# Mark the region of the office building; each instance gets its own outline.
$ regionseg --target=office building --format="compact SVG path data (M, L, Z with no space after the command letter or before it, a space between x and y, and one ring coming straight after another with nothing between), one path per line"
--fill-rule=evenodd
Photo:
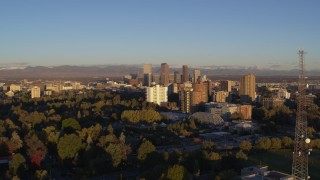
M183 65L182 70L182 83L184 83L188 81L189 81L189 80L188 66L187 65Z
M226 80L228 81L221 81L220 84L220 90L223 91L227 92L231 92L232 88L232 81Z
M174 83L181 83L181 73L177 71L175 71L174 74Z
M161 66L160 80L160 84L166 86L168 86L169 82L169 65L166 63L162 63Z
M256 77L252 74L250 72L250 74L243 76L240 79L240 85L239 89L240 101L243 103L250 103L255 100L256 96Z
M283 106L284 104L284 99L280 98L276 98L272 97L270 98L263 98L262 101L263 107L265 107L267 109L271 109L276 107Z
M152 78L152 64L144 64L143 67L143 85L146 86L151 86L152 81L153 83Z
M215 93L214 97L214 101L220 103L228 102L229 94L229 92L221 91L219 91Z
M152 82L154 82L156 84L160 84L160 75L158 74L153 74L152 77Z
M152 74L152 64L144 64L143 67L143 74Z
M146 92L147 98L147 102L151 102L156 104L161 105L161 103L164 103L168 101L168 95L167 97L168 87L163 87L159 85L155 85L157 86L149 87L148 87Z
M41 94L40 87L36 86L33 86L31 89L31 98L40 98Z
M201 73L199 69L195 69L194 71L193 82L197 82L199 78L200 80L201 77Z

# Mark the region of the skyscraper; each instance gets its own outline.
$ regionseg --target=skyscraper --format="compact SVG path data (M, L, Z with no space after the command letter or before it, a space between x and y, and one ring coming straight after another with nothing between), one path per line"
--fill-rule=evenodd
M240 86L239 91L240 99L242 103L249 103L255 100L256 96L256 77L251 73L250 73L246 75L241 77L240 80Z
M143 67L143 73L146 74L150 74L148 73L152 74L152 64L144 64Z
M181 83L181 76L180 72L176 71L174 73L174 83Z
M191 113L191 109L192 97L192 90L193 92L192 88L186 88L180 91L179 92L179 98L181 110L184 113Z
M232 81L227 80L225 81L221 81L220 84L220 90L223 91L227 92L231 92L232 86Z
M183 65L182 70L183 68L182 79L182 83L184 83L188 81L189 81L189 80L188 66L187 65Z
M166 63L162 63L161 66L160 80L160 84L166 86L168 86L169 82L169 65Z
M197 82L198 78L202 75L201 74L199 69L195 69L194 72L193 82Z
M143 69L143 80L144 80L143 82L144 86L151 86L152 80L152 64L144 64Z

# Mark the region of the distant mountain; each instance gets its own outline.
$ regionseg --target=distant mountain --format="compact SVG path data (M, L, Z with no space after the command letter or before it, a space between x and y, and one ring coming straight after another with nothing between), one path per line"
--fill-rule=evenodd
M40 66L30 67L32 66L15 68L12 67L0 68L0 79L19 79L23 78L42 79L62 79L85 78L92 78L96 77L100 78L111 77L117 77L129 74L138 72L142 73L142 69L143 65L103 65L99 66L58 66L50 67ZM209 76L228 76L243 75L251 72L257 76L298 76L298 69L288 70L277 70L267 69L235 67L213 67L208 66L206 67L195 67L189 68L190 73L192 73L192 70L196 68L201 70L201 74L205 74ZM307 76L320 76L320 70L314 70L307 72ZM181 71L183 69L175 67L170 69L171 72L177 71ZM154 67L153 70L154 73L160 73L160 67Z

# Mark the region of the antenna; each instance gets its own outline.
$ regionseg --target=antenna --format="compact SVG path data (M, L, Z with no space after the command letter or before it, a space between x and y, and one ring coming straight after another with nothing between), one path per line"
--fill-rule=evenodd
M308 157L309 153L308 144L310 143L310 139L307 136L307 123L306 100L306 82L304 66L304 54L306 54L304 50L298 50L299 60L299 73L298 92L298 96L296 100L297 104L296 120L295 131L294 150L293 154L292 175L295 180L307 180L311 177L308 176Z

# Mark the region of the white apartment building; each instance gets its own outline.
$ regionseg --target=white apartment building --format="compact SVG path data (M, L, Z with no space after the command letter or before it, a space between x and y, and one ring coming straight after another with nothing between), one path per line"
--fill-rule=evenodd
M31 98L40 98L41 94L40 87L36 86L33 86L31 89Z
M149 87L148 87L146 92L147 98L147 102L150 102L155 103L159 105L164 102L167 102L168 100L168 94L167 96L168 87L163 87L159 85L155 85L157 86Z

